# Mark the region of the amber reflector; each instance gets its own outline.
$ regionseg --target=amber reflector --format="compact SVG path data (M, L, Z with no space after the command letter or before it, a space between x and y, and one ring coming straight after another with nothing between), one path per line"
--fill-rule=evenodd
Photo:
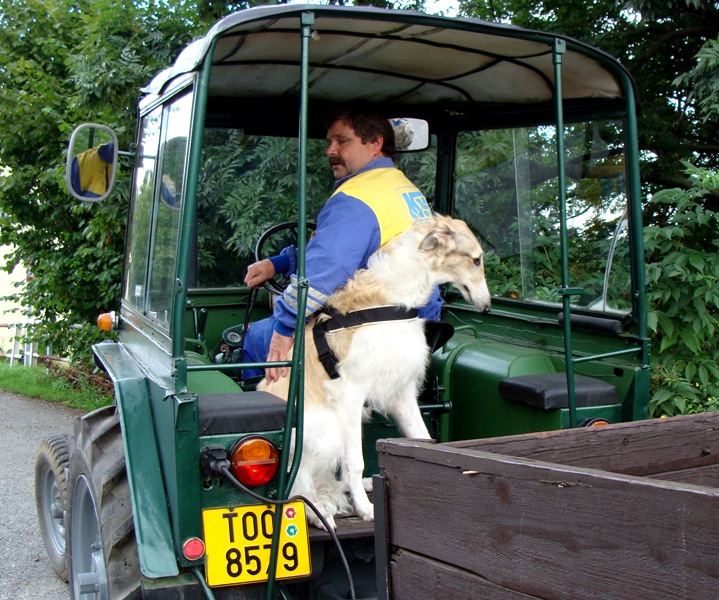
M103 330L108 331L112 331L114 327L115 317L115 312L113 311L108 313L104 313L98 316L97 321L98 326Z

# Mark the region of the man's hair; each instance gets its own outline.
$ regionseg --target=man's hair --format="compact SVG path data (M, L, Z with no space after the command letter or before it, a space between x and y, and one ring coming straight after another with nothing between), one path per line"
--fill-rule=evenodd
M344 120L352 128L357 136L365 143L376 141L379 136L383 136L382 154L394 159L397 153L394 132L388 119L378 108L367 102L358 100L338 105L329 110L325 118L325 124L328 129L335 121Z

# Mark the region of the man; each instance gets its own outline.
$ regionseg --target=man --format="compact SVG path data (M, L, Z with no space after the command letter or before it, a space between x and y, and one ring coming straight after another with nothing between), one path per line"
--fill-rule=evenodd
M390 239L403 231L416 220L431 217L431 211L423 195L394 165L393 158L396 153L394 133L389 121L381 114L367 105L356 103L337 107L327 117L327 156L336 180L334 192L318 215L316 231L307 246L305 273L310 285L305 318L309 318L322 307L335 290L346 282L358 269L366 267L369 257ZM253 324L248 330L243 351L243 362L285 361L293 344L298 292L294 274L289 285L275 304L273 317ZM245 283L255 288L278 272L287 275L297 272L296 248L287 248L278 256L249 265ZM429 304L420 310L420 317L438 321L442 303L437 290ZM265 375L271 382L286 374L288 369L266 369ZM262 374L246 370L245 377Z

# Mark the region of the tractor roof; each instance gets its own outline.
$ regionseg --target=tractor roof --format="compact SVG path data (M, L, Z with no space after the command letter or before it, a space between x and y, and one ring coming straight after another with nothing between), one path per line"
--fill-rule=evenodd
M620 101L627 93L626 86L634 85L628 73L616 60L596 48L564 36L466 18L446 18L414 12L361 7L301 5L271 5L240 11L217 22L205 36L186 47L171 67L157 75L142 92L153 96L163 91L173 81L199 69L203 60L212 52L212 68L209 97L270 99L299 97L301 53L300 18L306 11L314 14L310 47L309 100L324 103L345 101L359 96L376 103L461 110L464 105L548 104L552 101L554 90L554 47L557 42L567 47L562 57L562 85L564 101Z

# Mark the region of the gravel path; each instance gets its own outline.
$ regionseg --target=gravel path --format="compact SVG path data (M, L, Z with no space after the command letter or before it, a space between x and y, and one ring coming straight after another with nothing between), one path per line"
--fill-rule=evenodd
M56 577L47 558L37 520L34 495L34 469L35 455L39 444L44 438L63 433L71 433L74 419L80 412L46 402L0 391L0 506L2 510L0 520L0 552L4 558L4 565L0 572L0 600L67 600L69 596L68 586Z

